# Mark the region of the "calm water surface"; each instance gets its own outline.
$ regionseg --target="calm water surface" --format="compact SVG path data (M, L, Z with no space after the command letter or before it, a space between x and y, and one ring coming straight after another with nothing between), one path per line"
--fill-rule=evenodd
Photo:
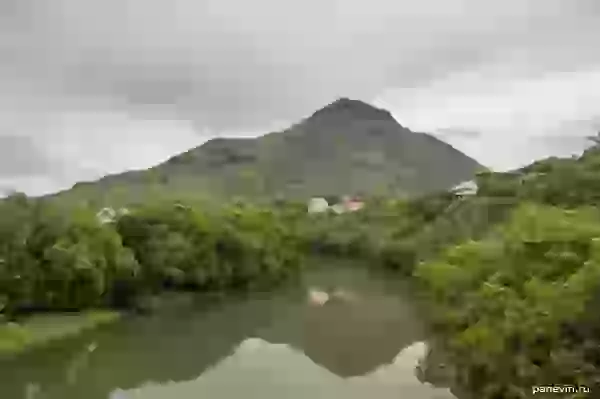
M427 352L424 329L416 307L403 283L382 275L373 275L360 268L350 267L341 268L329 264L322 270L308 273L300 286L286 289L281 292L210 302L204 297L179 297L152 316L129 318L123 321L12 359L0 360L0 398L5 399L118 399L201 398L220 399L243 398L247 399L314 398L340 399L365 398L454 399L447 389L435 387L418 379L416 368ZM321 306L308 303L307 292L311 289L341 289L348 293L346 300L332 300Z

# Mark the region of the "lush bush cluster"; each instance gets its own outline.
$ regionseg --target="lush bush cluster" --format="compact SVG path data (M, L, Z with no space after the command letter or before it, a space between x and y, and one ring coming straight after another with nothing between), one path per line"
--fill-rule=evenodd
M75 209L66 214L20 195L16 195L0 203L0 307L7 314L25 310L76 309L101 304L110 304L118 294L114 289L121 284L127 284L138 275L140 267L132 252L123 246L121 238L113 228L99 225L94 213L84 209Z
M509 210L514 206L514 202L495 198L462 198L452 193L443 192L406 200L387 200L375 199L367 200L366 205L361 211L345 214L322 214L308 215L296 230L300 235L306 250L326 254L342 256L359 256L374 265L399 271L410 276L414 267L420 260L430 258L450 244L484 233L490 225L505 218Z
M477 177L479 188L478 195L492 197L510 197L538 202L568 208L589 205L600 205L600 180L597 175L600 171L600 148L593 147L586 151L581 157L563 158L554 157L539 161L519 170L508 173L481 172Z
M297 270L301 262L298 242L285 218L274 210L239 204L208 215L194 208L179 204L174 206L147 206L119 219L116 227L126 247L131 248L139 262L143 266L145 286L160 290L164 285L200 289L207 289L232 287L239 288L269 281L275 281Z
M450 249L439 260L419 265L416 273L423 280L438 306L439 322L457 368L459 385L483 398L510 398L529 397L532 386L551 384L589 384L598 364L596 358L587 358L593 353L571 346L573 336L566 334L568 326L576 326L600 285L600 213L595 209L584 209L569 211L547 206L524 204L515 211L508 223L499 227L486 239L468 242Z
M435 306L434 318L455 370L455 385L478 398L524 398L532 396L531 387L536 385L575 384L597 387L600 382L600 317L597 312L600 299L600 212L597 207L600 196L600 179L594 176L600 157L598 149L591 149L580 158L543 160L516 172L500 174L491 173L479 174L479 196L509 199L519 205L508 220L479 236L448 249L438 259L420 264L414 273L423 283Z
M83 207L66 210L19 194L0 202L0 310L7 315L25 311L54 310L75 310L97 306L128 306L141 294L155 292L165 288L207 289L247 287L256 284L276 281L297 270L300 264L300 255L297 240L291 233L281 213L256 207L238 205L205 214L199 209L171 203L141 206L111 223L101 224L96 215L97 210Z

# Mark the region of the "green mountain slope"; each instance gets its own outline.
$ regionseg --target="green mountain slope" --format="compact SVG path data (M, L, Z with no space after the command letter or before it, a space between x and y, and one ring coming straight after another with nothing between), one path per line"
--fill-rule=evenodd
M370 193L401 195L419 194L447 188L472 177L480 165L448 144L428 134L413 132L397 123L389 112L356 100L342 98L317 111L309 117L279 133L272 133L256 138L216 138L150 169L108 176L95 182L77 184L70 190L60 193L58 197L94 198L100 201L117 197L138 198L150 195L185 195L268 197L304 198L317 195L336 195Z

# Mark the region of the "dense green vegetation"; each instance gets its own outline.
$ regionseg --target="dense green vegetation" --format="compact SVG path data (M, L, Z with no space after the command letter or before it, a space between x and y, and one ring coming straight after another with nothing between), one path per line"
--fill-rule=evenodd
M458 199L451 193L438 193L411 200L397 200L375 199L367 200L364 210L341 215L327 213L308 215L298 230L306 249L325 254L345 256L362 256L375 262L391 268L401 269L409 273L416 259L418 247L416 244L417 232L422 230L424 225L435 220L438 215L446 211Z
M518 206L504 223L496 225L483 237L469 240L448 249L438 259L418 265L415 273L424 284L435 306L435 320L455 369L455 385L477 398L520 398L531 397L531 386L555 384L578 384L596 388L600 382L600 320L596 309L600 292L600 213L597 206L600 193L598 174L600 163L600 150L593 147L577 158L563 159L553 158L537 162L521 170L506 174L486 173L479 175L479 196L513 199Z
M570 327L576 326L597 289L600 278L599 246L600 238L600 216L597 210L589 208L573 211L533 204L523 204L513 214L510 220L484 239L464 243L449 250L438 260L420 265L416 274L424 280L438 306L438 321L453 355L453 362L457 366L458 382L481 397L526 397L533 385L561 384L590 384L595 372L597 352L587 353L572 340L578 338L568 333Z
M81 207L67 210L21 195L15 195L0 203L0 307L3 314L10 318L23 313L46 310L58 311L75 310L97 307L131 307L139 298L168 289L237 289L273 283L298 270L302 263L297 240L283 222L282 217L272 210L248 205L234 205L210 213L178 203L149 204L135 208L112 223L100 223L93 208Z
M295 230L300 234L305 250L335 256L359 256L365 258L374 268L378 266L398 271L406 275L412 275L415 266L422 260L430 259L449 245L484 234L493 223L504 220L516 203L513 199L482 197L472 197L464 198L452 192L441 192L406 200L373 198L367 201L364 209L360 211L341 215L330 213L310 215L302 221L301 226Z

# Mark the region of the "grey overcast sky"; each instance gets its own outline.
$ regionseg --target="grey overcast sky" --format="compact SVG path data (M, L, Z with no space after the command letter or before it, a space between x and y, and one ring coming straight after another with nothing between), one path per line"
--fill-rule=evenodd
M0 189L18 189L35 195L70 186L76 181L130 169L148 167L217 135L257 135L293 122L342 95L388 108L400 123L414 130L432 132L488 166L504 170L547 155L567 155L584 147L584 138L600 126L600 0L91 0L0 0Z

